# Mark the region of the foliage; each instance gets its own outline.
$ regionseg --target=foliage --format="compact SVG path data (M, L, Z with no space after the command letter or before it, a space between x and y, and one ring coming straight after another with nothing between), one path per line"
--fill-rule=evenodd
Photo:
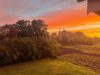
M3 65L8 64L21 62L26 61L39 59L43 58L52 57L56 57L57 50L57 46L55 42L56 41L54 41L50 39L48 39L49 37L48 38L47 26L44 21L40 20L33 20L32 22L24 20L20 20L18 21L14 24L9 25L5 25L1 27L0 28L0 65Z
M20 62L31 60L39 59L41 58L52 57L56 57L57 53L56 49L57 51L58 49L56 48L58 48L55 42L53 42L53 41L42 38L33 38L27 37L25 38L19 38L9 39L3 40L5 41L1 44L3 45L0 45L0 65L15 63Z
M3 26L0 27L0 39L10 38L21 37L32 37L37 36L35 37L47 36L48 35L47 28L47 24L44 24L46 23L42 20L34 20L30 21L24 20L19 20L14 24L7 24Z

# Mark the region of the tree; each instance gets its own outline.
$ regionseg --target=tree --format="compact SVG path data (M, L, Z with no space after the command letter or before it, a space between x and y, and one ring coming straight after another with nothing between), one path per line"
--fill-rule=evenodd
M30 21L22 20L20 20L16 22L15 26L16 30L17 28L18 34L20 37L24 37L28 35L27 33L28 31L27 27L28 27Z
M33 35L38 37L43 36L47 36L47 24L44 24L46 23L42 20L33 20L32 23L32 27L34 31Z

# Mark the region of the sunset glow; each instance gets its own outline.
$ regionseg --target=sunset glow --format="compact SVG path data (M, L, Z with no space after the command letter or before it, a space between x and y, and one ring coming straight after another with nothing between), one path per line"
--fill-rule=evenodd
M94 37L95 36L100 37L100 32L98 31L100 27L98 28L92 28L92 29L88 27L85 25L89 24L91 28L91 24L93 23L95 27L95 23L100 22L100 16L99 16L92 12L88 14L87 13L87 3L88 2L84 1L80 3L79 3L75 0L29 0L31 1L27 0L10 0L11 1L5 0L0 0L0 25L3 25L7 23L12 23L16 22L16 20L22 19L26 19L30 20L36 18L45 20L48 25L49 32L53 32L58 31L60 30L69 28L82 25L85 26L86 26L84 29L78 31L81 31L85 33L86 35ZM22 2L24 1L24 3ZM75 31L77 31L76 29Z

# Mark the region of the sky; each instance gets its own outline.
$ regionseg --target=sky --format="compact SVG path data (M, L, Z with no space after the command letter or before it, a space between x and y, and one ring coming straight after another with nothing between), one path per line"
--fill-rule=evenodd
M0 0L0 25L15 23L17 20L24 19L30 20L33 19L41 19L45 20L45 21L48 25L49 32L52 32L61 30L65 29L69 31L80 31L84 33L89 36L93 37L95 36L100 37L100 16L99 16L96 14L92 12L91 12L87 14L87 1L84 1L79 3L75 0Z

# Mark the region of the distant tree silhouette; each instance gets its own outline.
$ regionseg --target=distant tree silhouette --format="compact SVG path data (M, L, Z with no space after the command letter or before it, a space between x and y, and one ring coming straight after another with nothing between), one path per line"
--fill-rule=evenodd
M92 45L98 42L95 42L98 40L96 39L87 37L84 33L80 32L69 32L65 30L61 31L57 34L59 35L55 35L54 32L51 37L54 39L55 39L61 44L64 45ZM56 37L57 38L55 38L55 37Z

